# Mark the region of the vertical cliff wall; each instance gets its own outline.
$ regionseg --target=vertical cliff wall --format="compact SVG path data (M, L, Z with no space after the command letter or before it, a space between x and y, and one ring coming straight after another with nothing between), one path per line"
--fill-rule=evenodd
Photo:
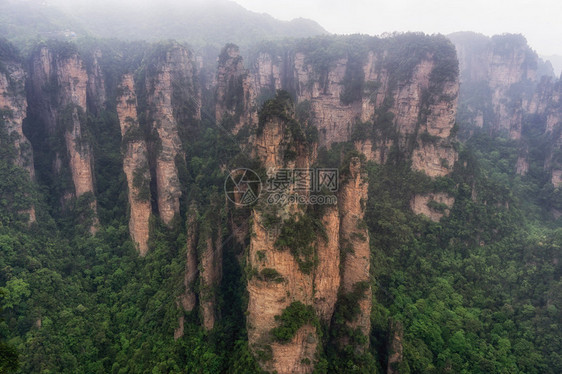
M243 61L238 47L230 44L224 47L219 56L218 66L216 78L216 106L215 110L216 122L222 127L236 134L243 125L250 125L257 122L256 110L252 107L255 105L255 95L254 86L251 81L251 77L248 72L244 67Z
M149 222L151 214L150 195L150 173L148 159L148 150L143 131L140 127L138 119L136 91L132 74L125 74L122 79L119 89L116 108L119 120L122 138L123 160L123 169L127 179L129 208L130 206L129 227L131 237L143 257L148 251L149 227Z
M72 187L62 185L63 201L67 201L70 196L80 197L88 194L91 202L91 207L95 212L96 206L94 195L93 166L93 157L92 150L87 137L86 128L87 94L88 76L82 60L72 45L55 43L50 46L41 46L36 49L31 58L30 66L29 87L30 93L29 97L30 109L43 127L42 131L48 136L52 137L64 143L64 151L60 148L56 147L52 161L52 167L54 174L59 176L68 168L72 182ZM98 219L94 218L90 229L93 233Z
M271 173L284 169L310 168L316 162L316 147L332 147L335 143L352 142L365 159L381 162L410 161L413 168L434 177L450 174L457 158L454 129L459 86L458 69L454 47L447 40L419 35L407 35L386 39L364 38L321 39L256 50L247 72L236 48L226 46L218 65L216 117L222 119L237 115L230 128L237 133L245 126L248 130L246 149L260 161L262 168ZM246 258L249 296L247 323L250 348L264 369L281 373L304 373L313 371L319 353L327 342L318 329L320 322L338 331L339 340L328 343L342 347L353 345L359 353L368 347L368 339L353 339L353 330L360 336L369 336L371 303L369 234L363 221L367 192L367 183L360 157L348 158L342 170L336 204L323 206L319 215L313 208L293 202L274 204L267 203L269 192L262 195L252 211L250 242ZM298 314L302 317L289 334L285 329L284 322ZM295 193L295 184L287 183L282 192L289 195ZM258 117L257 123L247 119ZM278 89L284 89L272 99Z
M452 133L455 121L459 86L457 62L454 47L446 39L414 34L408 34L385 39L355 37L340 41L325 39L303 42L285 48L257 53L251 70L257 98L282 88L293 94L299 106L296 112L305 112L309 122L318 129L319 147L328 146L338 142L355 141L357 148L369 158L381 162L398 157L410 159L414 169L426 172L429 176L441 176L450 173L458 155L452 146L456 136Z
M463 87L461 97L460 118L466 125L474 127L485 127L491 134L504 134L513 139L520 139L524 110L524 103L532 93L537 80L539 59L536 53L530 49L524 37L520 35L507 34L490 38L475 33L457 33L449 36L455 45L459 59L461 83Z
M369 235L367 227L363 220L367 198L368 185L359 157L353 157L349 164L349 174L340 191L338 202L340 213L340 237L341 247L344 253L341 291L348 303L358 303L359 308L351 320L345 321L352 330L359 329L366 338L370 333L370 315L372 300L372 296L370 280L370 258ZM346 345L351 344L346 336L341 344ZM368 341L362 344L362 348L368 347Z
M538 147L546 148L545 156L540 161L551 175L551 181L556 186L560 186L560 123L562 123L562 108L560 98L560 82L553 76L552 69L545 69L546 64L531 49L522 35L503 35L490 38L472 33L457 33L449 36L454 43L458 53L460 66L461 90L458 119L462 127L461 135L466 138L477 128L484 128L490 135L503 135L519 141L520 149L515 171L523 176L529 172L529 158L537 144L537 135L549 140Z
M148 115L150 126L155 137L153 146L155 155L155 173L157 189L157 202L159 214L164 223L170 224L174 217L179 213L181 190L176 162L180 158L185 158L181 138L186 138L190 130L200 118L201 102L200 93L196 84L196 76L191 52L179 44L171 43L156 48L148 58L146 69L146 84Z
M25 90L25 83L26 75L21 61L14 48L7 44L1 44L0 49L0 114L3 126L0 130L6 141L10 142L14 149L13 162L17 165L27 170L30 180L34 179L35 173L32 148L30 143L23 132L23 122L27 115L27 100ZM26 212L29 216L30 222L35 222L35 208L33 206ZM1 39L0 43L4 43Z
M107 98L105 81L101 63L102 53L100 49L95 49L92 53L90 65L88 67L88 79L87 92L88 106L89 110L95 113L104 108Z
M246 259L249 269L247 289L249 296L247 315L247 325L250 348L258 357L261 365L264 369L281 373L304 373L312 371L319 342L319 329L313 322L315 318L312 307L314 300L314 269L312 259L316 244L315 233L303 206L293 203L272 206L261 200L259 206L253 209L250 245ZM309 148L301 146L290 131L286 120L273 115L261 123L254 144L256 155L267 170L306 168L310 166L311 153ZM274 333L279 326L279 318L293 308L305 309L312 312L309 319L298 321L297 330L286 336ZM281 106L290 117L291 108L287 101L280 99L271 104ZM290 148L297 156L290 161L285 157ZM291 184L282 192L289 193L294 192L295 185ZM274 223L268 222L273 219Z
M264 191L252 211L250 242L246 257L248 290L247 326L250 348L264 369L281 373L311 373L328 338L320 330L320 323L330 327L336 314L349 316L342 323L352 329L358 329L363 336L370 333L371 294L370 289L370 252L367 229L362 222L366 198L367 184L362 173L360 160L356 156L347 168L351 173L344 174L341 189L333 196L336 200L325 206L309 206L294 200L272 202L276 195L311 197L313 180L288 181L279 191ZM272 175L273 181L278 171L305 170L313 171L317 145L305 132L305 127L295 119L295 109L288 93L281 91L275 98L266 102L260 114L260 120L254 136L249 139L254 155ZM368 346L368 338L360 343L342 337L342 341L329 343L355 345L363 351ZM350 298L360 303L359 313L351 315L344 311ZM338 325L333 328L342 329L337 317Z
M1 58L2 67L0 70L0 108L4 121L4 125L8 135L13 137L14 145L17 151L16 163L20 166L28 170L30 177L34 177L34 169L31 145L23 133L23 121L26 117L27 105L27 101L25 93L25 78L26 76L21 63L15 59L7 58Z

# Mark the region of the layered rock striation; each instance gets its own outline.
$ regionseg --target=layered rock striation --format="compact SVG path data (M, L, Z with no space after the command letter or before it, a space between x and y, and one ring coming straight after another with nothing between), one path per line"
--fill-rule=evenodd
M154 138L152 146L154 150L154 166L157 190L157 203L159 216L165 224L169 225L180 210L180 203L181 189L176 162L185 158L182 142L182 138L187 138L190 130L200 118L201 112L201 102L200 93L197 87L193 56L189 50L177 43L172 42L154 49L148 59L146 69L146 89L148 117Z
M551 175L551 181L554 186L560 186L561 163L560 152L562 142L560 138L562 120L561 83L555 78L549 65L540 60L536 53L531 50L523 36L507 34L490 38L472 33L457 33L449 36L454 43L458 53L460 66L461 90L458 118L463 127L463 136L467 137L478 128L484 128L489 134L504 136L519 142L520 148L515 170L519 174L524 175L529 172L530 157L530 149L535 146L539 137L550 140L539 147L546 148L545 156L542 160L538 160Z
M66 44L54 44L50 46L44 45L38 47L31 57L29 79L29 107L35 118L39 118L42 123L44 133L62 143L63 147L55 147L54 155L51 166L54 174L60 177L68 169L73 186L62 186L62 199L65 203L72 196L78 198L87 195L91 208L95 213L96 205L94 193L93 152L87 136L86 120L87 102L87 89L89 78L83 62L79 54L73 46ZM90 225L90 231L94 233L97 219L95 216Z
M138 118L138 104L134 81L132 74L125 74L122 79L119 88L120 94L117 98L116 110L118 115L122 138L123 160L123 169L127 179L129 209L129 228L131 237L143 257L148 251L149 230L149 223L151 215L150 192L150 172L148 158L148 148Z
M20 167L25 169L28 173L30 180L34 180L35 174L33 155L31 144L23 132L23 122L27 115L27 101L25 89L26 74L21 61L14 48L7 44L0 46L2 53L0 53L0 119L3 125L0 129L3 137L5 136L7 141L11 143L15 152L13 156L13 162ZM25 213L29 215L29 222L36 222L35 209L32 205Z

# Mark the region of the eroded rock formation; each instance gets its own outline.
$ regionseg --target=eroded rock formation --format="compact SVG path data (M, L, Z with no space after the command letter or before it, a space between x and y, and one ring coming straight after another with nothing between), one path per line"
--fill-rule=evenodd
M433 40L435 49L413 56L403 56L399 44L409 42L400 38L381 41L379 45L365 43L358 54L341 52L341 56L319 56L301 45L278 53L266 52L259 53L251 70L257 97L270 95L277 89L284 88L294 95L301 111L306 113L309 122L317 128L319 146L329 146L334 143L354 140L358 149L370 159L380 162L387 162L393 144L405 158L412 159L414 169L423 171L432 176L441 176L449 173L457 159L457 153L452 146L455 139L454 129L459 86L456 60L454 47L445 40ZM396 69L397 61L401 59L408 59L416 61L408 68ZM429 42L425 38L421 43Z
M129 227L131 237L137 246L140 254L144 256L148 251L149 229L149 222L151 214L150 195L150 174L148 158L148 150L142 129L140 127L138 119L136 91L132 74L125 74L122 79L119 89L121 94L117 99L116 108L121 130L123 154L123 169L127 178L128 192L128 198L130 210Z
M454 197L452 197L444 193L432 193L425 195L415 195L410 202L410 207L415 214L423 214L435 222L438 222L444 215L448 215L455 201Z
M64 142L65 152L56 150L52 166L55 174L60 176L67 167L70 172L73 188L67 189L62 197L63 201L68 201L69 197L74 196L78 198L88 194L92 210L96 211L96 203L94 195L93 158L92 150L87 138L86 121L86 112L88 76L83 62L78 53L72 46L64 44L56 44L52 47L42 46L37 49L31 58L30 79L30 107L37 117L41 119L46 134ZM90 228L90 232L95 232L97 218L94 218Z
M194 63L191 52L176 42L154 50L147 66L146 84L148 113L151 128L157 139L153 145L155 152L155 173L157 189L157 202L159 215L163 222L169 225L175 216L179 213L181 190L176 162L184 157L181 136L183 131L184 138L200 117L201 103L200 94L196 86Z
M13 144L15 151L14 160L15 164L27 170L31 181L35 175L33 156L31 144L23 132L23 122L27 115L27 100L25 90L25 83L26 75L22 65L17 56L11 56L5 55L0 57L0 114L3 125L2 131ZM33 206L26 212L29 216L29 222L35 222L35 208Z
M514 167L517 174L526 175L529 170L529 146L540 132L548 140L546 156L542 161L545 169L551 173L551 182L556 186L560 185L559 175L562 168L557 156L560 152L562 142L560 137L562 118L561 84L554 76L551 69L545 69L546 64L541 61L535 52L531 50L523 36L507 34L490 38L472 33L457 33L449 36L457 48L460 66L460 74L462 87L459 108L459 120L462 124L464 136L468 136L477 128L483 128L493 135L503 135L520 142L520 154Z
M457 64L453 46L440 38L430 50L416 56L412 65L405 71L396 71L393 61L403 57L398 46L406 40L384 42L373 38L358 55L325 56L323 61L301 45L275 51L259 51L247 73L235 47L227 46L223 51L217 76L217 118L236 118L231 129L236 133L246 125L249 129L246 147L269 173L284 169L309 168L314 164L318 147L330 147L335 143L352 141L366 159L382 163L398 156L412 161L412 167L434 177L450 174L457 159L454 128L459 85ZM371 303L369 234L363 220L367 196L367 183L360 156L347 159L337 194L337 204L323 207L321 214L313 219L308 208L293 202L277 205L264 203L268 195L261 196L258 204L252 211L250 242L246 258L249 273L247 286L249 297L247 324L250 348L264 369L281 373L304 373L313 371L317 351L324 343L317 332L318 320L330 326L336 314L347 318L335 320L367 337L370 332ZM276 333L283 315L296 306L314 311L314 319L303 321L292 335L281 340ZM264 102L256 122L258 106L280 89L287 90L297 103L293 107L288 93L278 93L274 100ZM291 245L292 236L304 235L311 229L311 237ZM282 192L289 195L295 193L295 185L289 183ZM342 336L335 344L352 344L348 337ZM355 348L363 352L368 346L367 338ZM359 304L358 313L348 313L350 304ZM316 232L307 225L311 223L322 232Z

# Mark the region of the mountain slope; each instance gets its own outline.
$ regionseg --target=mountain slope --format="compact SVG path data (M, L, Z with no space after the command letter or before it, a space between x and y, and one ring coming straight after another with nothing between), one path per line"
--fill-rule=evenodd
M110 38L114 37L127 40L143 40L154 41L166 39L175 39L189 42L194 45L211 44L221 46L228 42L243 44L255 42L259 40L289 37L304 37L328 33L313 20L297 19L288 22L278 20L266 14L260 14L249 11L232 1L222 0L180 2L176 1L142 2L124 1L116 3L106 0L91 2L66 2L54 0L50 2L57 6L86 28L92 35Z

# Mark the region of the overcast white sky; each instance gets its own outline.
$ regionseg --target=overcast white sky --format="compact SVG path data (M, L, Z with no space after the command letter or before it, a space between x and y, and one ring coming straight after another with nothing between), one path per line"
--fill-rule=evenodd
M251 11L269 14L284 21L300 17L314 19L331 33L363 33L375 35L393 31L422 31L428 33L441 33L446 34L456 31L474 31L489 35L505 33L506 32L524 34L532 48L542 55L562 54L562 0L556 0L419 0L233 0Z

